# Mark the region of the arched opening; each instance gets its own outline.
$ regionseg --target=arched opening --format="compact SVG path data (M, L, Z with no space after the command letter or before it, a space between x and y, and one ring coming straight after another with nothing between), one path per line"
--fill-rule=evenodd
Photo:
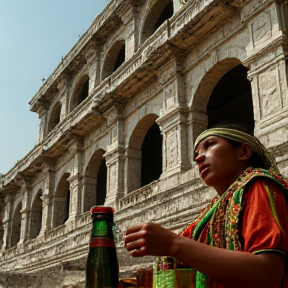
M67 179L70 175L69 173L65 173L61 178L58 184L57 188L55 192L54 203L54 211L53 215L54 219L54 223L53 228L55 228L62 225L66 222L69 217L70 195L70 184Z
M21 212L20 212L22 208L22 204L20 203L19 203L16 208L14 212L13 219L11 240L11 247L15 246L20 241L21 229Z
M107 191L107 171L106 160L103 158L101 161L97 178L96 195L96 205L104 205L106 197Z
M86 168L84 178L84 187L83 212L89 211L92 206L97 205L104 205L106 197L107 191L107 170L106 161L103 155L104 155L105 151L103 149L99 149L94 153L89 162Z
M124 62L125 60L125 45L122 45L122 48L120 50L116 59L114 67L113 72L117 70Z
M48 133L53 130L60 121L61 106L60 102L57 102L54 106L51 113L48 125Z
M149 114L139 121L132 133L129 142L129 147L127 150L127 159L128 163L127 168L127 175L130 175L127 179L127 187L128 193L150 183L155 180L159 179L162 172L162 136L159 128L155 121L158 117L157 115L153 114Z
M229 72L228 76L234 74L235 78L241 75L242 80L238 82L239 86L241 82L245 82L244 87L249 88L247 76L247 71L246 69L238 58L233 57L229 58L226 58L220 61L209 69L205 74L199 84L196 91L191 99L192 100L191 107L193 110L194 116L193 127L191 132L192 140L193 142L199 134L208 127L210 127L219 121L228 120L226 116L227 109L217 110L222 108L217 106L217 95L221 94L221 88L227 81L228 77L222 81L220 80ZM237 102L235 102L239 96L235 98L229 98L235 89L243 89L234 84L233 87L228 96L227 92L222 102L221 106L226 103L229 103L229 114L233 113L234 118L238 109ZM244 102L247 101L247 97L249 97L248 102L253 103L252 95L249 93L245 93ZM249 108L250 112L250 120L245 122L255 123L253 113L251 115L251 108ZM214 88L218 85L217 89ZM243 66L239 69L239 66ZM253 107L252 103L250 107ZM231 99L230 104L229 99ZM191 157L193 157L192 152ZM237 70L241 70L242 72Z
M125 42L126 41L122 40L115 43L113 45L108 51L106 55L106 58L103 66L102 73L102 80L103 80L109 76L114 72L124 63L126 58L125 51L126 50L125 46Z
M89 93L89 77L85 75L77 85L72 98L71 97L70 111L74 110L74 109L88 97Z
M145 42L164 22L172 17L174 13L174 8L173 1L169 0L161 0L156 3L150 10L145 20L142 31L141 36L141 44Z
M169 2L171 3L168 3L161 13L154 27L154 32L167 20L171 18L173 15L174 14L173 1Z
M210 127L220 122L227 120L241 122L251 127L251 131L253 134L254 126L254 117L253 110L252 93L250 81L247 78L247 68L241 64L232 69L223 76L219 81L215 87L210 97L207 107L208 127Z
M30 225L29 238L32 239L36 238L39 234L41 229L42 221L42 202L41 198L40 198L42 194L42 190L39 190L32 204L30 215L31 215L30 220Z
M155 123L154 123L147 132L141 148L142 152L141 171L141 187L146 185L159 178L162 173L162 136L160 132L159 126Z

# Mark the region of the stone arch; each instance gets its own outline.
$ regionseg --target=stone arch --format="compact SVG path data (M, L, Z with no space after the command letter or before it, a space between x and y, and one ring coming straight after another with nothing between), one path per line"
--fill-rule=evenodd
M12 219L12 232L10 246L11 247L15 246L20 241L21 231L21 219L22 217L21 212L22 206L22 202L18 202L20 203L16 204L16 208L14 211L14 213Z
M102 80L103 80L109 76L114 72L124 63L126 58L126 54L125 49L126 51L125 45L125 41L123 40L119 40L115 42L114 42L112 46L108 49L102 69Z
M138 122L133 131L130 138L127 151L128 163L127 167L128 167L127 175L129 175L127 181L127 185L128 193L132 191L146 185L159 178L162 173L162 136L159 127L155 121L159 117L154 114L148 114Z
M67 179L69 178L70 174L71 173L65 173L61 178L59 182L55 191L53 202L53 228L55 228L62 225L66 222L69 217L70 199L70 184Z
M107 191L107 170L106 161L104 157L105 151L102 149L98 149L100 150L95 151L89 161L87 166L85 170L84 179L83 186L84 184L83 210L82 208L83 212L89 211L92 206L99 205L104 205L106 197Z
M252 90L250 82L247 78L247 68L241 64L228 71L222 78L221 78L213 90L207 105L208 128L224 120L233 119L241 122L245 122L251 129L252 134L254 130L254 116L253 111Z
M147 14L143 23L143 27L141 33L141 37L140 44L142 44L160 27L164 22L172 17L174 13L174 7L173 0L159 0L149 9L148 14Z
M89 76L87 75L83 75L76 85L71 98L70 103L70 112L73 110L82 102L88 97L89 93Z
M211 95L218 82L228 71L241 64L240 60L236 58L228 58L219 62L210 68L201 80L193 97L191 107L193 111L193 129L192 136L194 140L202 131L208 127L207 106Z
M54 129L60 121L61 107L61 105L59 101L54 104L54 105L51 112L48 124L48 133Z
M253 105L252 100L251 84L247 78L247 69L238 58L228 58L219 62L210 69L204 76L199 85L193 98L192 109L198 120L196 125L194 123L193 132L193 140L205 129L220 121L233 118L238 119L242 118L245 122L249 122L254 127ZM248 104L249 111L246 110Z
M39 234L41 230L42 222L42 201L40 197L42 196L42 191L43 190L39 189L32 202L30 214L30 221L29 238L32 239L36 238Z

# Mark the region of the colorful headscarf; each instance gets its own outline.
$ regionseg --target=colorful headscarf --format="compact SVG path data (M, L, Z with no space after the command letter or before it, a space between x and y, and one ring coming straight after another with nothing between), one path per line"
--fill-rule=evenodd
M227 128L212 128L206 130L199 135L196 140L194 146L194 152L201 141L209 136L218 136L228 140L236 141L236 142L249 144L252 148L253 152L259 156L262 160L264 165L267 170L271 168L274 172L279 173L277 165L274 158L270 154L260 141L255 137L251 135L241 131L233 129Z

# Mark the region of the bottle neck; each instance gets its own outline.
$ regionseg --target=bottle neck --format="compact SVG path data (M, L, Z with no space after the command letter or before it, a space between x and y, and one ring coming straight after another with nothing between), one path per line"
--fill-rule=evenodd
M97 215L92 215L92 219L93 219L91 235L90 247L115 247L114 238L114 233L115 227L113 219L113 214L112 216L104 214L95 214Z

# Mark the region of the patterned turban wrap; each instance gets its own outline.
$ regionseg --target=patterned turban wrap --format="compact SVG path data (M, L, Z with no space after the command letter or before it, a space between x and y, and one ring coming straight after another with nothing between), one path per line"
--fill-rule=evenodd
M249 144L252 148L253 152L258 155L263 162L265 167L267 170L271 169L278 174L279 174L278 168L276 163L274 159L263 145L258 139L253 136L241 131L233 129L227 128L213 128L206 130L199 135L196 140L194 146L194 152L201 141L209 136L218 136L225 139L235 141L241 143L245 143Z

